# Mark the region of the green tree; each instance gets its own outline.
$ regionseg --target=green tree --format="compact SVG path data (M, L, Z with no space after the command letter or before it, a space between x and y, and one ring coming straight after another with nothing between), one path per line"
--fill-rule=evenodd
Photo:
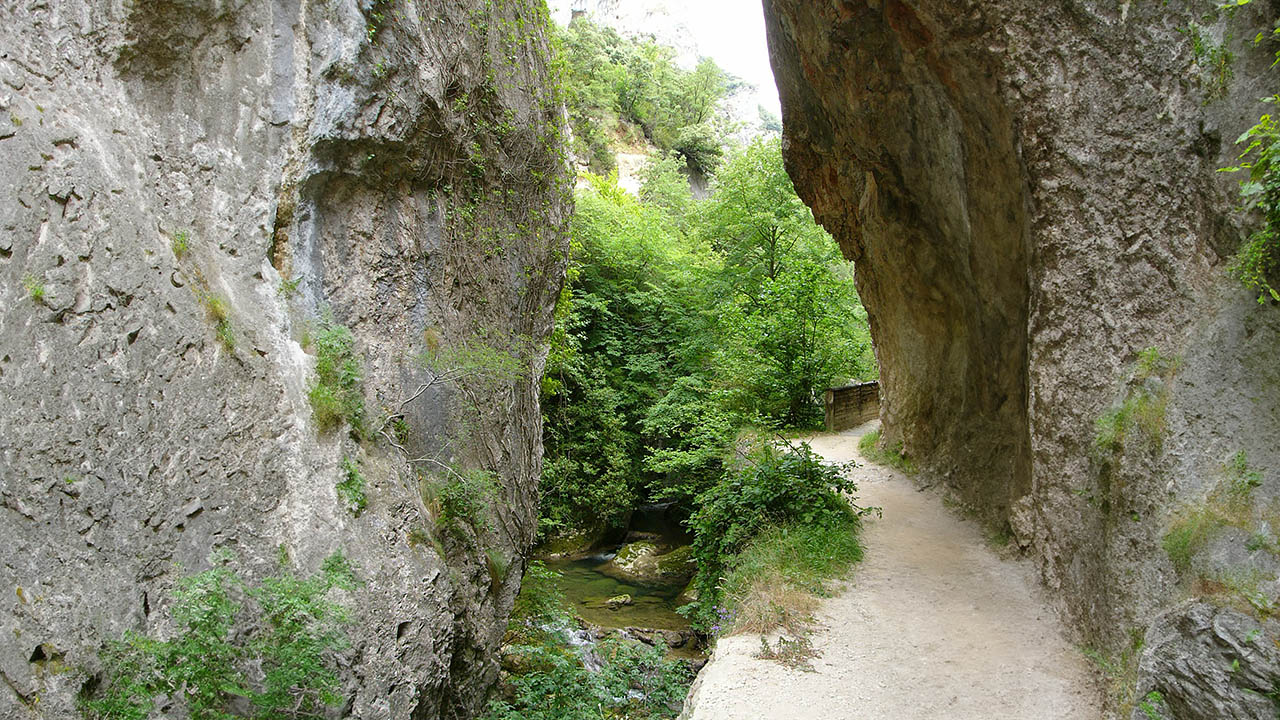
M745 85L705 57L691 70L682 69L675 61L675 50L647 39L622 38L613 30L595 24L585 18L579 18L557 32L555 45L565 68L566 98L578 156L587 160L594 172L606 173L616 166L609 145L620 134L625 135L628 127L637 131L663 151L676 151L695 170L707 172L714 168L722 153L724 133L717 118L722 102Z
M835 380L873 374L865 315L854 287L850 266L840 255L834 241L816 222L796 193L783 164L779 139L755 141L729 159L714 179L713 194L702 213L700 230L724 258L719 280L723 295L731 299L722 309L722 337L716 357L731 409L747 420L794 427L814 425L821 415L817 397Z
M544 419L543 531L554 533L622 522L655 474L644 462L650 447L666 447L663 426L644 423L678 379L706 353L698 305L706 298L698 283L709 256L687 245L681 222L671 209L685 206L693 200L675 184L680 174L667 162L652 170L644 193L650 200L641 202L621 189L614 178L591 177L588 189L579 193L572 238L569 288L558 311L557 330L544 385Z

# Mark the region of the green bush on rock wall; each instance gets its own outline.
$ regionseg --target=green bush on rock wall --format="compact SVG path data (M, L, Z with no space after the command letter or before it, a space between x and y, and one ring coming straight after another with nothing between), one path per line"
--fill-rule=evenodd
M274 718L287 717L317 717L342 702L337 659L348 643L343 626L348 620L347 609L330 598L330 590L355 588L355 574L341 554L330 555L319 572L307 578L296 576L284 557L280 571L253 586L229 567L230 553L214 553L212 569L179 580L169 612L176 630L167 640L130 631L109 644L102 657L103 667L97 686L82 698L82 710L93 720L142 720L153 715L155 697L166 695L176 711L197 720L221 720L232 717Z

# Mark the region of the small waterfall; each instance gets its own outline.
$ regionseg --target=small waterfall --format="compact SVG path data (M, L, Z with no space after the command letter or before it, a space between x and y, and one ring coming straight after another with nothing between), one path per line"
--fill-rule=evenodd
M581 659L584 667L591 672L598 672L603 668L604 664L596 649L596 639L590 629L566 629L565 636L567 644L574 649Z

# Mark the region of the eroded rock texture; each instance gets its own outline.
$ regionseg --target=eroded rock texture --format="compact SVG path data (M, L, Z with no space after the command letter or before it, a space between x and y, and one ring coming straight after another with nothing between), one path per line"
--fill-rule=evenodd
M552 308L562 280L568 200L559 100L548 81L542 3L243 0L159 0L127 3L19 1L0 6L0 392L0 717L73 717L75 693L98 672L101 644L128 629L165 634L169 592L181 575L204 569L211 548L230 549L249 576L274 570L280 546L307 572L333 551L345 551L365 584L350 599L355 612L354 648L344 655L344 713L367 718L470 717L497 671L495 652L534 533L541 448L537 391ZM354 331L364 374L365 439L316 427L306 396L312 374L306 339L326 314ZM492 472L498 483L482 516L444 531L439 506L424 502L419 483L446 481L446 465ZM368 508L353 517L334 493L344 457L357 462L368 484ZM431 377L417 358L429 350L456 376L405 404L407 425L380 433L384 419Z
M1188 602L1159 616L1148 631L1140 665L1141 678L1136 695L1139 700L1132 716L1133 720L1217 720L1223 718L1275 718L1277 711L1275 701L1276 679L1280 677L1280 651L1272 640L1280 631L1273 618L1262 622L1246 614L1200 602Z
M1193 573L1179 576L1160 544L1172 524L1226 483L1224 464L1242 449L1263 478L1253 497L1259 517L1280 486L1280 456L1272 439L1280 428L1279 309L1260 306L1225 273L1227 259L1256 220L1236 212L1236 177L1215 172L1236 157L1235 138L1267 109L1257 100L1274 90L1274 48L1251 40L1274 25L1276 3L1257 2L1230 14L1207 2L1138 3L929 0L765 0L770 49L784 108L784 151L798 190L853 261L881 364L886 442L898 443L992 525L1005 527L1039 562L1043 576L1087 639L1116 645L1189 587ZM1124 437L1099 449L1097 420L1138 397L1152 401L1141 427L1130 417ZM1235 569L1251 571L1274 564L1240 533ZM1228 78L1210 54L1219 46L1233 52ZM1136 369L1146 348L1160 351L1153 368Z

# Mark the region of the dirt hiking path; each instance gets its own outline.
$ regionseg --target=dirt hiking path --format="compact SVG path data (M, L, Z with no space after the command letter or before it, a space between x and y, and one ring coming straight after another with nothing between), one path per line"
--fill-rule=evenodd
M815 451L830 461L857 460L861 466L854 471L861 504L883 507L883 519L869 518L863 536L866 553L836 597L822 601L811 641L820 655L812 661L813 673L753 657L760 647L759 635L723 637L692 691L692 707L684 714L694 720L894 720L943 718L947 720L1064 719L1096 720L1102 716L1090 667L1080 651L1067 642L1052 610L1043 602L1030 564L998 558L988 547L976 524L958 519L935 494L917 491L899 472L866 463L857 453L857 439L875 424L844 433L818 436L810 441Z

